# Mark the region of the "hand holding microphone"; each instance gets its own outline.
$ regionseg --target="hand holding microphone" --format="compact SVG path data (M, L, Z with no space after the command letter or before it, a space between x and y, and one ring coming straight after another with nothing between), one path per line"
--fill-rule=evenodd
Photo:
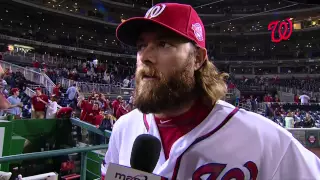
M143 134L138 136L134 142L131 154L130 162L131 168L129 167L111 163L109 164L106 175L106 180L114 180L125 179L130 178L136 180L159 180L164 179L160 176L154 175L152 173L158 162L161 150L161 144L158 138L147 134Z

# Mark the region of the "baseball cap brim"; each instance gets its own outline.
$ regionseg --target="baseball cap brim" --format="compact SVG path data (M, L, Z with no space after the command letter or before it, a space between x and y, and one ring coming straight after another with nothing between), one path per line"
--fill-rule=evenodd
M118 39L118 40L127 45L132 46L136 46L137 41L141 33L145 31L149 28L153 26L157 26L166 28L190 40L191 40L188 36L160 22L156 21L152 19L141 17L134 17L136 18L131 18L123 22L117 27L116 31L116 35Z

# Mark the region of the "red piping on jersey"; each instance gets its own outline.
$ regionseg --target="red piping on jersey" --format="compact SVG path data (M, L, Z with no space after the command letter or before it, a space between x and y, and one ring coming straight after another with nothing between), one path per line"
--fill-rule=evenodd
M171 179L174 180L178 179L177 178L178 173L182 157L187 151L195 145L203 140L204 140L212 135L219 130L237 113L239 109L237 106L223 121L221 124L220 124L214 129L205 135L202 136L196 139L177 159L176 162L174 169L173 175Z
M149 126L146 116L146 114L143 114L143 118L144 124L145 126L147 131L149 131ZM216 101L213 105L214 108L216 104Z
M147 121L146 114L143 114L143 118L144 124L147 130L148 132L149 130L149 125Z

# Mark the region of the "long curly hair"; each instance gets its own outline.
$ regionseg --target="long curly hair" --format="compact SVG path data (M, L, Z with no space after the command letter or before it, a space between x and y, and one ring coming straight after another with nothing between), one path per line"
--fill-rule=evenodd
M221 73L211 61L210 62L207 56L205 61L199 70L195 71L195 77L196 83L202 94L202 96L209 98L212 102L216 102L217 100L222 99L224 98L227 92L227 90L226 79L230 76L226 73Z

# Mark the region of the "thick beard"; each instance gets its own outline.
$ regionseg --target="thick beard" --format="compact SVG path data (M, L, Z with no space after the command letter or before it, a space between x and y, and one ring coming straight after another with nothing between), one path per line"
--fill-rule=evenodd
M171 73L168 77L164 77L164 75L156 71L154 68L150 67L142 69L136 72L136 83L134 104L141 112L146 114L151 113L162 113L171 110L177 109L185 104L190 102L195 99L197 93L196 88L196 83L195 78L190 66L189 61L184 68L180 70L176 70ZM142 79L145 74L151 75L158 77L158 80L143 81Z

